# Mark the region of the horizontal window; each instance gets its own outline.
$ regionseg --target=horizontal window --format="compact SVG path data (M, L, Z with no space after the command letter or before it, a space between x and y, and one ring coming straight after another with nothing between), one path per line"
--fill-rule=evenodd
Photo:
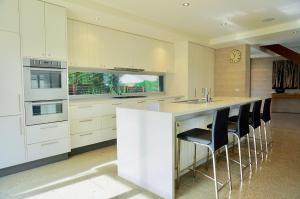
M143 93L164 92L164 76L159 74L141 74L137 73L115 72L103 72L69 71L69 95L93 95L108 94L115 95L131 93Z

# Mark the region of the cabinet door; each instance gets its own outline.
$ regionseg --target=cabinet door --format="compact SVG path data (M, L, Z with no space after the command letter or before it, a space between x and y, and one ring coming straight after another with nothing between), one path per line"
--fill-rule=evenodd
M0 91L1 95L0 100L0 116L15 115L20 114L21 110L21 71L22 67L20 61L20 54L19 35L16 33L12 33L8 32L0 31L0 71L1 69L0 76L1 83L0 86Z
M65 8L58 6L46 3L45 4L45 28L46 34L45 32L46 42L46 57L50 59L61 60L67 60L67 50L66 29L66 13Z
M23 56L27 57L44 58L45 56L45 25L44 27L45 22L44 13L45 9L44 5L45 5L43 2L34 0L22 0L21 3L21 28L22 42Z
M10 117L0 117L0 158L0 169L23 163L25 162L25 151L24 136L21 130L22 123L21 116L12 116Z
M72 42L67 46L72 47L72 49L69 48L70 58L70 64L71 66L82 67L87 67L88 65L88 46L87 33L88 35L87 28L87 24L83 23L77 21L69 20L69 25L71 25L69 28L70 33L67 35L71 35L71 37L68 42Z
M5 30L15 32L19 32L19 19L18 4L18 0L0 0L0 30Z

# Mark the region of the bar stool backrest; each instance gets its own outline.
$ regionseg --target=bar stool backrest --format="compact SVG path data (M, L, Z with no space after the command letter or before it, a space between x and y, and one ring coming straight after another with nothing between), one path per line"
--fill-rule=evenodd
M249 103L248 103L240 106L238 119L237 126L237 134L240 136L238 137L243 137L245 135L249 133L249 112L251 104Z
M212 129L212 149L215 151L228 144L228 124L229 114L230 108L228 107L229 108L225 108L217 110L214 114Z
M260 101L255 101L253 107L251 119L252 120L252 124L251 124L254 129L258 128L261 124L261 122L260 118L261 120L260 116L261 118L260 112L261 110L262 100L258 100Z
M262 120L265 122L267 122L271 120L271 112L270 114L271 110L271 98L267 98L266 100L265 98L263 110Z

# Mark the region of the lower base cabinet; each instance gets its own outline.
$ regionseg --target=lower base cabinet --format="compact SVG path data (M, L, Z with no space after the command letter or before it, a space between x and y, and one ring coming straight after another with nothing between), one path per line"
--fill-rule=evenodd
M116 129L114 128L110 128L108 129L104 129L92 131L89 131L71 135L71 147L72 149L76 148L90 145L106 141L114 139L116 139Z
M25 148L25 141L24 134L21 129L22 125L22 117L20 116L9 116L5 117L0 117L0 138L1 136L0 143L0 169L20 164L24 163L26 161Z
M49 157L61 154L66 153L70 151L70 140L69 138L66 138L62 139L52 140L40 143L28 145L27 144L28 161L32 161Z

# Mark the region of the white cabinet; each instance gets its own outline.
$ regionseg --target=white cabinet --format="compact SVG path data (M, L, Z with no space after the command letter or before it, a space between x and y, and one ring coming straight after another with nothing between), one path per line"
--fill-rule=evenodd
M45 3L45 20L46 50L46 57L57 60L67 60L67 53L66 48L67 50L66 25L67 27L66 20L66 13L65 8L50 4Z
M33 0L22 0L21 2L20 0L21 6L21 35L22 42L23 56L28 57L44 58L45 56L45 23L44 6L44 2Z
M18 0L0 0L0 30L4 30L14 32L19 32L19 17L18 4Z
M71 66L95 68L112 68L116 67L125 68L132 68L145 69L146 71L167 72L173 72L173 44L157 40L131 34L102 27L72 20L68 20L68 42L69 62Z
M21 27L22 43L23 57L30 57L51 59L62 60L66 60L67 55L66 50L66 43L67 45L66 36L66 12L64 8L50 4L41 1L33 0L21 0Z
M203 97L202 90L202 88L209 88L213 89L213 84L214 62L214 50L212 49L191 43L189 45L189 60L188 77L189 75L188 81L189 97L194 97L199 98Z
M70 151L70 138L63 138L65 139L50 140L45 142L27 145L27 151L28 161L32 161L49 157L61 154L66 153Z
M25 161L25 148L24 135L22 131L22 120L21 116L11 116L9 117L0 117L0 169L12 166L26 162Z
M1 94L0 101L0 116L16 115L21 113L21 97L22 91L21 87L22 83L21 78L21 71L22 67L20 63L20 52L19 35L15 33L0 31L0 71L1 69L0 76L1 83L0 86L0 90Z
M71 20L68 20L68 49L69 63L71 66L82 67L87 67L88 65L88 51L89 53L88 47L87 26L87 24Z
M40 125L26 126L26 136L27 144L34 144L36 143L43 142L56 139L69 138L69 126L68 122L58 122L56 123L42 124Z

